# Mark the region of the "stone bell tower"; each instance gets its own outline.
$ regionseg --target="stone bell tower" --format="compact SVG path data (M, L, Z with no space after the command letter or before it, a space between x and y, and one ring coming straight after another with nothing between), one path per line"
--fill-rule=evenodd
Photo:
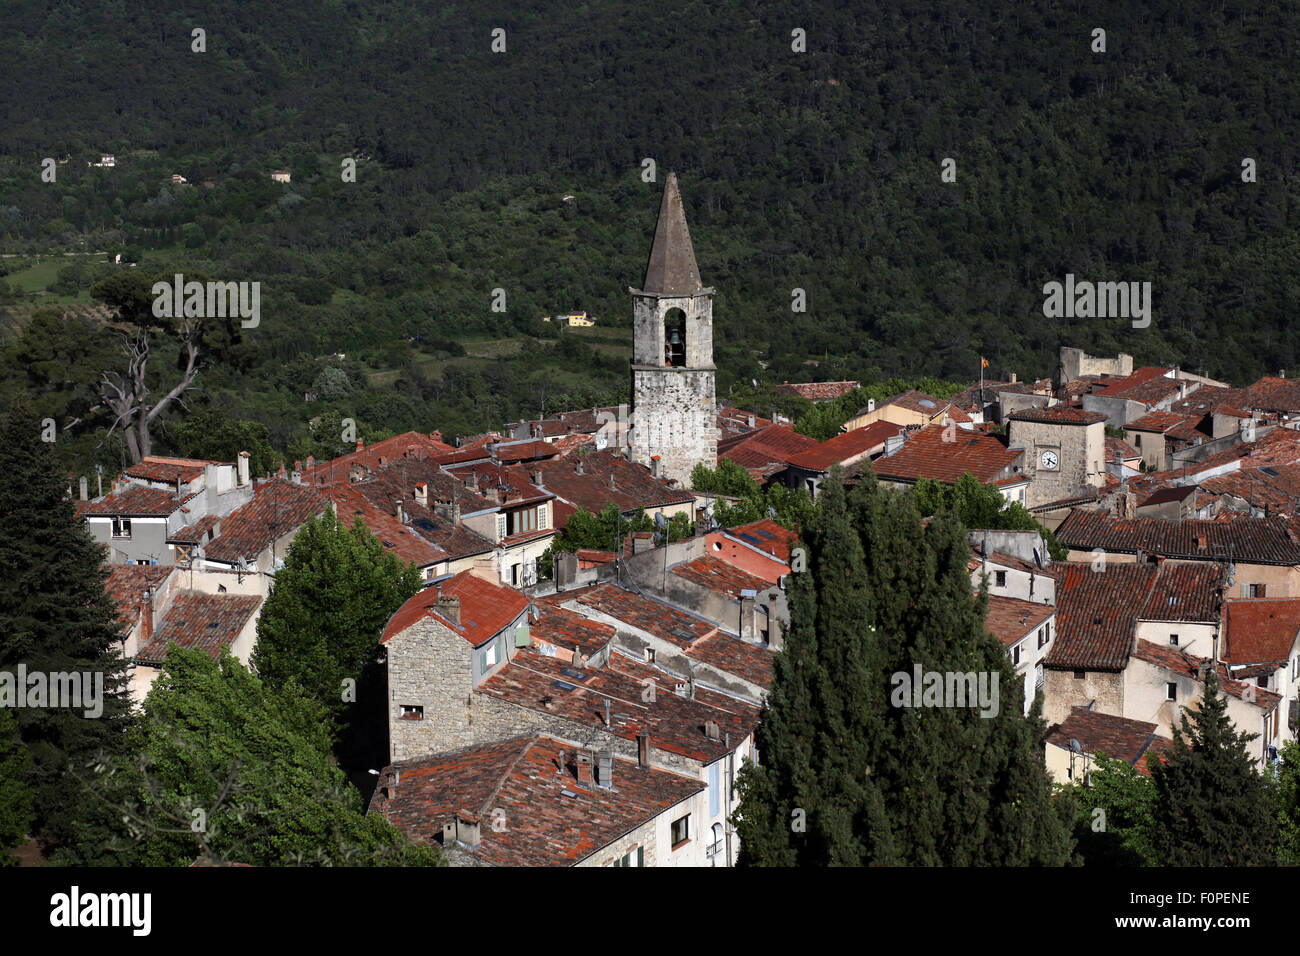
M653 456L659 456L659 475L678 480L682 487L690 487L689 475L696 464L702 462L711 468L716 466L718 430L712 345L712 289L702 286L675 174L668 174L642 290L629 288L634 305L633 415L629 449L631 458L654 468Z

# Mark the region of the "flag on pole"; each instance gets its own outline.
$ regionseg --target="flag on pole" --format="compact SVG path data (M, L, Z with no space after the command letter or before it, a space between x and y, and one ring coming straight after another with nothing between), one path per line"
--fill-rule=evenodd
M981 358L981 368L987 368L989 364L987 358Z

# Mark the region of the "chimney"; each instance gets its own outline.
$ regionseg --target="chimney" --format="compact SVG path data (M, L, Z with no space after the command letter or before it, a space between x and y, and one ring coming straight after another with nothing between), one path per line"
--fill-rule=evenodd
M578 475L583 475L585 474L583 458L579 457L576 462L575 467L575 473Z
M440 430L436 430L429 434L433 440L438 442L442 442L442 434Z
M451 518L454 524L458 526L461 524L461 507L458 499L453 502L451 514Z
M364 440L357 439L355 447L355 451L359 452L364 450Z
M721 736L720 725L715 721L710 720L705 722L705 735L711 740L720 740Z
M648 768L650 764L650 757L649 753L650 749L649 736L648 732L643 731L637 734L637 753L638 767L644 768Z
M650 471L653 477L660 477L661 465L661 461L660 456L654 455L651 459Z
M239 486L243 487L249 485L249 468L250 456L248 452L244 451L240 451L237 456L238 480Z
M756 428L756 417L753 413L749 413L747 417L748 426L751 430Z
M531 480L534 485L541 487L543 480L543 475L541 469L535 469L531 474Z
M1015 385L1018 381L1018 374L1014 371L1010 373L1010 383Z
M476 815L467 810L461 809L456 812L456 835L459 842L470 848L478 847L481 843L480 828L480 818Z
M314 456L308 455L306 459L306 468L309 470L314 469L315 461Z
M80 500L84 501L88 500L88 480L86 476L81 476L79 484Z
M611 490L616 490L615 477L613 471L611 470L608 476L608 483Z
M599 776L597 781L597 785L602 788L609 789L613 789L613 781L614 755L612 750L607 750L601 753L599 760Z
M436 612L458 628L461 624L461 603L459 597L443 596L441 592L441 585L438 585L438 596L435 602L435 608Z
M146 588L142 593L141 605L142 641L147 642L152 639L154 628L154 613L153 592L151 588Z
M421 482L414 485L414 498L418 504L427 508L428 504L428 488L427 483Z
M402 503L399 501L395 503L395 517L399 524L405 524L406 515L405 514L405 510Z
M466 489L477 494L478 490L478 480L477 471L471 470L468 476L464 481Z
M593 759L592 753L587 750L579 750L576 754L576 761L577 767L576 778L579 783L591 786L595 786Z
M607 729L611 727L611 704L609 698L605 698L604 703L604 717L603 715L604 725Z

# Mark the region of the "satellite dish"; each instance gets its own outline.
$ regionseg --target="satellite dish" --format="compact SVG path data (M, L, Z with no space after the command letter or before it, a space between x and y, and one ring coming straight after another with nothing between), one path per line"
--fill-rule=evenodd
M665 518L661 512L655 514L654 522L657 529L661 531L665 529L666 523Z
M243 556L237 557L237 566L241 571L245 571L249 570L249 566L247 560Z
M770 505L767 510L769 519L774 520L776 519L777 515L776 509Z
M1076 738L1070 738L1069 744L1071 752L1077 754L1084 754L1080 743Z

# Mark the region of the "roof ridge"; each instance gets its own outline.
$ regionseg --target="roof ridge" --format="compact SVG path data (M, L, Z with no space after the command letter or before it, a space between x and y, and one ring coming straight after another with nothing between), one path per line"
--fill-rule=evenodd
M504 769L496 786L490 791L481 805L476 812L481 816L489 811L488 809L496 797L504 787L511 774L521 761L544 734L539 730L519 751L509 765Z

